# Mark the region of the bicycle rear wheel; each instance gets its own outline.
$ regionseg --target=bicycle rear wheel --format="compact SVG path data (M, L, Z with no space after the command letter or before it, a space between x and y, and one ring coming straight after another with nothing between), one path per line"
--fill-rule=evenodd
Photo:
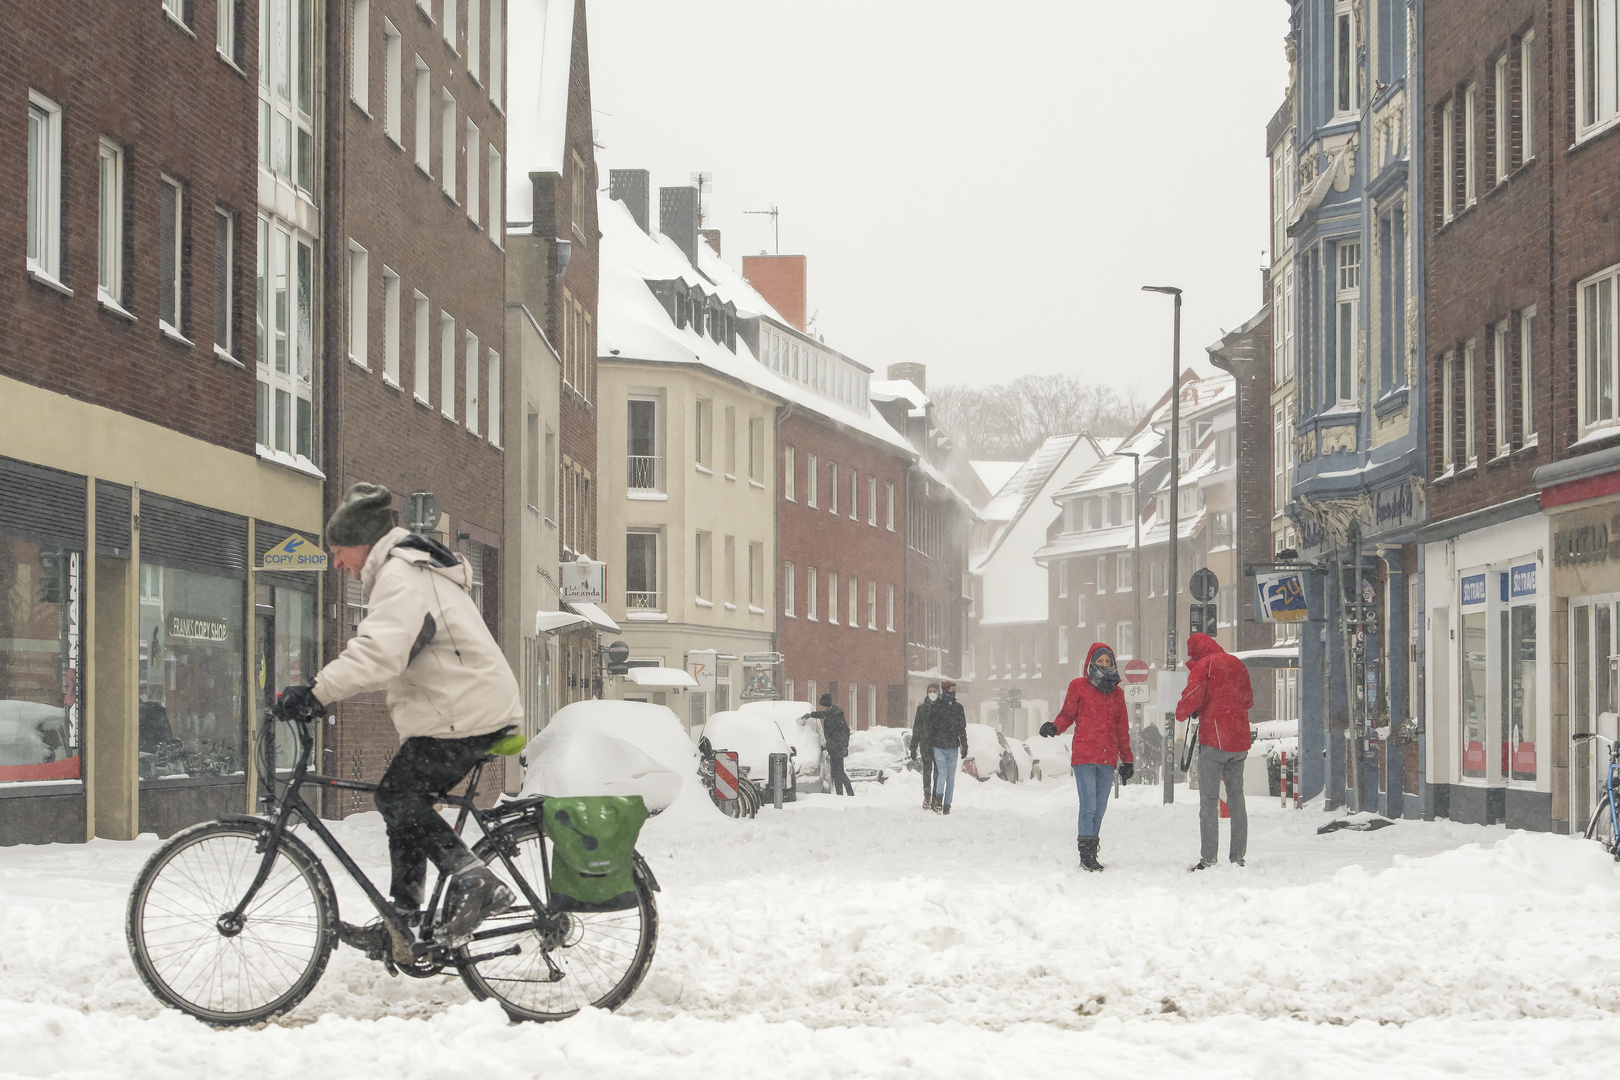
M302 843L285 836L266 880L243 913L240 926L221 929L221 919L238 905L265 859L258 846L267 826L248 821L213 821L182 830L157 850L138 876L129 901L125 932L135 968L149 989L163 1003L217 1026L253 1024L296 1007L319 980L335 945L335 906L330 883L316 858Z
M1616 850L1610 799L1606 793L1600 800L1590 820L1585 833L1586 838L1598 841L1608 853L1619 855Z
M543 902L548 900L542 856L543 838L537 825L525 824L497 837L487 837L473 849L518 896L519 904L481 925L480 934L512 927L511 933L482 937L463 948L459 956L500 951L518 945L520 953L460 965L461 977L478 1000L494 998L514 1020L562 1020L588 1006L615 1010L632 995L649 970L656 945L658 925L652 890L639 872L635 876L637 906L627 911L562 914L567 925L552 936L528 927L536 917L496 851L496 843L506 843L509 858ZM553 982L553 963L562 977Z

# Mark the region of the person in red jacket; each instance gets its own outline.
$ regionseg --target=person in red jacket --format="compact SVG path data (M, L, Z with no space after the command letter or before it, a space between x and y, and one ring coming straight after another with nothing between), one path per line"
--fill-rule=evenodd
M1187 684L1175 712L1178 722L1197 716L1199 737L1198 771L1200 800L1201 860L1190 869L1201 870L1215 865L1218 857L1220 785L1224 782L1231 823L1230 860L1243 866L1246 852L1247 824L1243 785L1245 762L1251 743L1248 713L1254 702L1249 673L1241 660L1223 650L1211 636L1196 632L1186 639L1189 662Z
M1116 767L1122 780L1128 780L1134 771L1128 715L1122 692L1118 688L1120 677L1113 650L1106 644L1094 643L1088 652L1084 676L1070 682L1064 704L1055 721L1042 724L1041 736L1052 737L1073 728L1071 763L1079 800L1077 845L1084 869L1095 872L1105 869L1097 859L1100 842L1100 828Z

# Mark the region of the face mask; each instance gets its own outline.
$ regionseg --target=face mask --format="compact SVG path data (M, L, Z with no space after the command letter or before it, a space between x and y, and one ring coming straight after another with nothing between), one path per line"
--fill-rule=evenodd
M1100 648L1093 655L1087 670L1088 679L1096 689L1103 693L1111 693L1121 680L1112 651L1106 648Z
M927 699L931 702L937 700L938 696L937 692L931 692L927 694Z

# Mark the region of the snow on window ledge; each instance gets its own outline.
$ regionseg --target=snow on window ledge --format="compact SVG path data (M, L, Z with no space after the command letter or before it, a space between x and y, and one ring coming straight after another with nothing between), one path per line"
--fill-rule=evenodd
M257 457L265 461L320 480L326 480L326 475L309 459L303 456L275 450L262 444L257 444L255 449Z

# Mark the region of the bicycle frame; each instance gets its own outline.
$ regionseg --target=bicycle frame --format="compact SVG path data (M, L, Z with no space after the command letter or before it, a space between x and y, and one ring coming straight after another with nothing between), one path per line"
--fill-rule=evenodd
M381 918L408 937L411 928L322 822L318 814L301 797L300 790L307 782L335 789L376 793L378 784L327 776L308 770L315 746L310 719L292 719L300 746L299 757L280 799L275 796L273 770L264 795L273 813L247 819L271 824L270 832L263 844L264 857L259 869L236 908L219 917L220 930L228 932L241 927L245 910L268 878L289 822L296 816L314 832L364 893ZM460 835L469 817L476 822L486 838L500 834L503 815L489 815L478 809L473 801L485 761L480 761L469 774L466 795L436 793L438 800L460 808L453 830ZM529 903L536 917L531 925L513 926L472 934L473 941L530 930L552 931L556 922L525 876L515 867L505 849L496 844L496 852ZM440 872L427 910L424 939L432 929L431 919L445 886L446 875ZM550 881L549 860L542 845L540 849L544 879ZM418 946L419 956L436 948L429 940Z
M1617 800L1620 800L1620 744L1596 732L1577 732L1570 737L1572 742L1581 741L1589 739L1609 744L1609 759L1604 786L1608 799L1608 808L1611 831L1610 835L1616 845L1616 850L1620 852L1620 808L1617 808Z

